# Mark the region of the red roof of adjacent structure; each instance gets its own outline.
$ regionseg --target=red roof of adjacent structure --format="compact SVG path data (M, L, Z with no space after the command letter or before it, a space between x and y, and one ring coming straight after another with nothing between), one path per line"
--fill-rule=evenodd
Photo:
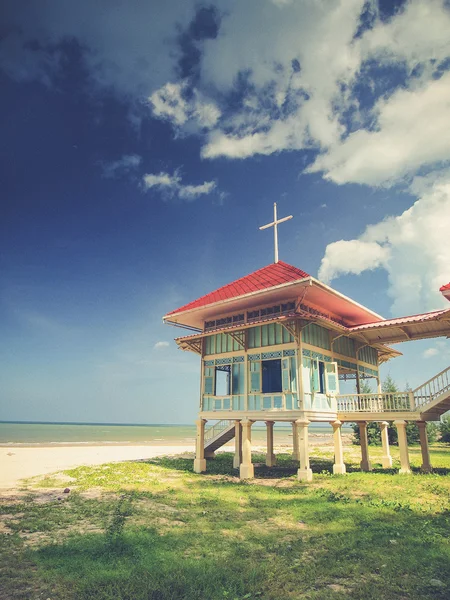
M277 263L273 263L203 296L169 313L170 315L209 305L214 303L239 297L249 293L255 292L274 287L280 285L297 281L310 277L310 275L300 269L280 261Z
M442 286L439 291L441 291L441 292L449 290L450 292L450 283L447 284Z
M437 317L442 316L450 312L448 309L444 309L436 311L404 317L389 319L365 324L349 328L349 332L355 332L377 328L390 327L398 325L399 326L435 320Z

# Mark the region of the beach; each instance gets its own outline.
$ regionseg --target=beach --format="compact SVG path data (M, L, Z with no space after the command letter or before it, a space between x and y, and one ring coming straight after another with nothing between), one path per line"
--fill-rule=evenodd
M126 425L46 424L0 423L0 489L17 489L24 486L23 480L86 465L99 465L105 463L149 459L161 456L182 455L194 459L195 443L195 426L191 425L182 426L160 425L134 426ZM275 452L288 453L292 451L292 433L289 427L275 428ZM317 427L310 432L309 441L311 447L332 445L331 427ZM265 452L266 433L265 427L256 425L252 429L252 451ZM219 451L234 452L234 440L223 446ZM344 444L351 443L350 435L347 431L343 436Z
M143 460L160 456L193 453L194 449L193 445L179 446L121 445L96 445L82 446L70 445L72 446L32 447L21 447L13 446L0 448L0 489L14 489L20 486L22 480L84 465L97 465L105 463L132 460Z
M194 443L184 445L135 445L109 444L81 445L77 444L27 447L14 445L0 447L0 490L17 489L23 485L23 480L40 475L44 475L69 469L84 465L98 465L111 462L117 462L135 460L143 460L161 456L181 455L194 459ZM317 434L310 437L310 446L328 446L332 444L331 436ZM275 447L276 451L286 453L292 451L290 445L282 444ZM220 450L233 452L234 442L229 442ZM264 445L258 444L253 447L254 451L265 451Z

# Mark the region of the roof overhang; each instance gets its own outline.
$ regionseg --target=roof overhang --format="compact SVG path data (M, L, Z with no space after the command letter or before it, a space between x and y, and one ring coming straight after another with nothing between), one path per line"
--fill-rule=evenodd
M180 349L188 351L193 351L201 355L201 339L219 333L227 333L232 335L254 326L270 322L277 322L288 328L295 321L299 322L300 329L311 321L322 325L335 331L335 338L345 335L349 335L350 329L323 316L319 315L312 315L302 311L295 313L273 317L269 317L242 324L226 326L222 328L218 328L205 332L199 332L191 335L176 338L175 341ZM372 346L376 348L379 354L379 358L380 362L385 362L403 354L401 352L386 345L384 343L374 342ZM352 336L362 345L359 348L368 344L364 337L358 334Z
M297 300L299 305L304 302L310 307L326 314L330 320L340 321L349 326L383 320L381 316L312 277L308 277L300 280L279 285L242 295L238 297L224 300L207 305L180 312L167 314L163 317L163 321L168 324L184 327L199 331L203 330L204 322L218 316L225 316L257 308L290 300Z
M367 343L372 345L375 343L390 344L408 341L440 337L450 337L450 309L447 309L423 314L371 323L350 328L349 333L350 337L355 337L366 340Z

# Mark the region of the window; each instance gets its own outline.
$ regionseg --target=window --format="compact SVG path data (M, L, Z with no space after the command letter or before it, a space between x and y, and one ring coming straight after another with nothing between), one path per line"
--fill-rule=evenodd
M226 396L230 395L231 381L231 376L230 378L231 370L231 365L225 365L216 367L215 372L216 377L215 394L217 396Z
M328 362L326 363L317 359L313 359L311 362L311 391L316 393L327 394L332 394L339 393L337 385L338 378L337 363L333 362Z
M262 361L262 393L269 393L282 392L282 380L281 363L281 359L276 359L274 360L270 360Z

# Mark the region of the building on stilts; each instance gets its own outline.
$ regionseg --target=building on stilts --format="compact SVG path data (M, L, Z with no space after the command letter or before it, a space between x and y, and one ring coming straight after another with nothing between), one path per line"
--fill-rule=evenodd
M299 464L298 479L308 481L312 479L309 457L308 432L310 423L330 423L334 429L334 474L345 474L341 429L343 422L359 423L361 450L361 469L368 472L371 468L368 446L367 422L380 422L383 451L382 466L388 468L392 466L387 431L388 421L393 421L397 429L402 473L410 473L406 428L407 421L417 422L419 429L423 472L431 471L426 428L427 421L435 421L450 408L450 367L412 391L385 393L381 390L379 369L381 364L401 354L392 344L428 338L450 337L450 308L427 313L388 320L340 293L298 268L278 260L277 225L291 217L278 220L274 205L274 222L262 228L273 226L275 235L275 262L164 315L163 322L192 330L190 335L175 338L180 349L197 353L201 358L201 386L194 470L199 473L207 470L206 458L212 458L217 449L234 438L235 442L234 467L239 469L241 479L253 478L251 430L253 422L264 421L267 427L267 467L275 466L273 427L276 422L291 423L293 436L293 457ZM354 379L356 392L352 394L340 394L339 383ZM375 379L377 390L373 393L360 393L362 380ZM450 284L441 287L442 294L450 301Z

